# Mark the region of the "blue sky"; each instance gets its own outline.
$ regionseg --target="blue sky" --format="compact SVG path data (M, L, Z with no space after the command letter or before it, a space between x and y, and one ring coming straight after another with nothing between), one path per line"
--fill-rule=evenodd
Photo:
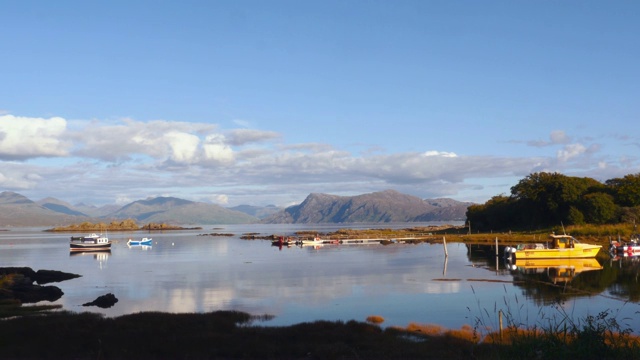
M50 196L73 203L124 203L152 196L173 196L231 206L242 204L284 206L299 203L310 193L354 195L389 189L425 198L448 197L463 201L483 202L497 194L509 194L511 186L532 172L555 171L572 176L589 176L601 181L640 172L639 150L640 48L640 3L633 1L206 1L0 1L0 49L0 190L16 191L35 200Z

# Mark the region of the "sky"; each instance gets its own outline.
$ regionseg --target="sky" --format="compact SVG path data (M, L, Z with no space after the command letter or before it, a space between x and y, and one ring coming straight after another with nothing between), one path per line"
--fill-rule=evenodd
M212 0L150 1L0 0L0 191L15 191L34 200L52 197L74 204L120 204L161 195L223 205L288 206L301 203L311 192L350 196L391 189L425 199L444 198L482 203L497 195L510 195L510 188L531 173L546 171L604 181L640 172L638 121L640 117L640 1L454 1Z

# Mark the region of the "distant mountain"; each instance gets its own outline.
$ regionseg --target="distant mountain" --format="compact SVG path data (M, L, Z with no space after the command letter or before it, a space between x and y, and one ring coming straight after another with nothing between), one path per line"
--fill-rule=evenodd
M74 209L72 205L61 200L49 197L38 201L37 203L43 207L62 214L80 216L88 216L88 215L79 211Z
M40 205L22 195L13 192L5 191L0 194L0 226L48 226L72 223L73 222L83 218L83 217L72 214L68 214L55 211Z
M164 222L174 224L233 224L254 223L259 222L257 218L241 212L227 209L217 205L186 200L173 197L157 197L144 200L135 201L110 214L108 217L122 219L132 218L143 223L150 223L148 222L160 223Z
M119 210L121 206L113 204L108 204L100 207L93 205L89 205L82 203L73 205L73 209L88 215L92 217L103 217L115 212Z
M436 207L432 212L416 217L415 221L421 222L432 221L444 221L453 220L462 221L466 220L466 212L468 207L474 203L470 202L461 202L447 198L439 198L437 199L425 199L424 201Z
M264 223L356 223L381 222L447 221L464 220L466 215L466 210L470 203L464 203L449 199L424 200L417 197L400 193L394 190L385 190L385 191L349 197L324 194L312 193L299 205L292 206L263 220Z
M122 207L111 205L100 207L82 204L72 205L58 199L48 198L35 202L19 194L7 191L0 193L0 227L9 226L52 226L65 225L87 221L107 221L132 218L142 224L148 223L189 224L244 224L261 222L266 223L347 223L457 221L465 220L467 207L472 203L459 202L451 199L422 199L392 190L348 197L317 193L310 194L301 204L282 209L275 206L260 207L247 205L227 208L212 204L192 201L171 197L158 197L135 201Z
M261 206L243 205L238 206L228 208L228 209L241 212L257 218L262 219L266 218L280 211L285 210L281 207L277 207L274 205L270 205L262 207Z

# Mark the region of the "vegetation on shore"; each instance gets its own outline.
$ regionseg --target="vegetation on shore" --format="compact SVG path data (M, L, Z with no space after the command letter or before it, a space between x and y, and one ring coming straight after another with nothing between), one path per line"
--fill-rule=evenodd
M633 174L608 180L604 183L588 177L571 177L556 173L532 173L512 187L510 196L502 195L494 196L484 204L470 205L466 213L467 219L479 231L519 230L534 230L563 224L567 225L635 223L640 217L640 174Z
M512 231L508 230L496 232L481 232L470 229L468 225L461 226L447 225L393 229L388 228L376 229L342 229L332 232L321 232L310 230L296 232L296 236L312 238L317 235L324 239L381 239L385 240L404 239L404 243L441 243L444 237L447 242L459 242L475 244L494 244L498 238L500 245L521 243L546 241L551 233L561 234L566 233L572 235L582 242L603 245L608 245L610 240L620 239L627 242L635 229L634 224L607 224L601 225L593 224L573 225L564 227L560 225L541 228L534 231ZM260 236L256 234L245 234L242 239L265 239L270 240L277 239L278 235Z
M220 359L241 358L282 359L342 359L351 358L374 359L470 359L533 359L635 359L640 353L640 343L636 337L621 329L606 316L590 318L581 324L560 323L544 328L519 329L510 325L501 333L493 331L483 335L480 324L474 328L466 326L459 330L447 330L431 325L411 324L405 328L395 327L382 328L378 325L356 321L318 321L278 327L260 326L254 322L270 318L266 316L252 316L243 312L220 311L203 314L173 314L150 312L107 318L97 314L58 312L43 316L24 316L0 321L0 358L42 358L159 359Z
M159 224L155 223L148 223L141 226L133 219L125 219L127 220L116 221L112 221L109 223L102 222L96 223L88 222L83 222L79 224L74 224L66 226L57 227L47 230L53 232L91 232L114 231L134 231L143 230L156 231L174 230L197 229L201 229L201 227L187 228L163 223Z

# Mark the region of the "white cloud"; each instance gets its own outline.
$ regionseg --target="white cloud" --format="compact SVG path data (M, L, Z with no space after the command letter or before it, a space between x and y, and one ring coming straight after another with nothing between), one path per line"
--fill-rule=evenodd
M215 134L207 136L207 137L203 146L204 152L204 159L208 161L213 161L219 163L232 163L234 159L234 153L231 147L225 143L225 138L223 135Z
M427 157L433 156L448 157L457 157L457 154L456 154L452 152L431 151L428 151L423 154L423 155Z
M66 130L66 120L59 117L55 117L47 119L41 118L19 117L11 115L0 115L0 159L11 160L24 160L37 157L60 157L67 156L70 143L63 140L63 136Z
M38 168L33 166L16 163L6 162L0 162L0 188L16 190L21 190L30 189L36 187L39 182L47 179L38 172L40 172Z
M227 205L229 203L229 199L227 195L221 194L217 195L213 195L212 197L212 201L217 204L223 205Z
M170 149L169 159L179 163L192 163L197 161L198 153L198 147L200 143L200 139L196 136L191 134L176 131L172 131L166 134L165 134L155 141L155 146L160 145L163 143L167 144Z
M12 117L2 116L1 128L32 138L46 138L75 155L54 161L44 158L22 163L0 160L0 187L43 193L40 197L53 196L72 202L78 199L90 203L127 203L154 194L183 197L182 189L201 189L198 198L206 198L221 204L228 204L233 198L234 204L283 204L300 203L310 192L323 192L341 195L354 195L391 188L425 198L434 195L447 197L480 189L490 195L508 192L509 182L534 172L545 171L586 171L601 169L600 174L632 172L638 158L610 160L593 156L601 150L599 145L566 144L555 156L461 156L452 151L433 150L422 152L385 153L379 151L355 155L326 143L307 143L285 144L279 142L280 135L275 132L245 129L222 131L209 124L157 120L144 122L127 119L113 121L67 122L60 118L38 119L16 130ZM563 131L555 131L550 134L551 142L559 145L570 139ZM5 143L0 146L6 159L15 160L15 153L10 158L6 153L8 148ZM505 184L504 189L485 186L490 182ZM209 189L219 191L213 198ZM472 191L476 198L481 190Z
M221 161L228 161L232 156L233 151L230 147L224 144L224 136L214 133L215 127L209 124L164 121L160 120L146 122L142 122L126 119L122 123L103 125L99 122L94 122L78 130L75 135L76 147L74 154L84 157L89 157L112 162L130 161L137 156L147 156L160 162L169 161L178 164L188 165L210 160Z
M557 151L557 156L558 160L564 162L576 157L586 152L587 148L581 144L571 144L566 146L561 150Z

